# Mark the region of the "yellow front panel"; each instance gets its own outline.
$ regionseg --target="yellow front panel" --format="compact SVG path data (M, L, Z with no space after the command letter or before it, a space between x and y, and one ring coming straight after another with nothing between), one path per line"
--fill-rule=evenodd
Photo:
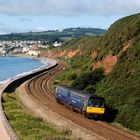
M87 113L100 114L104 114L105 110L105 108L92 107L87 107Z

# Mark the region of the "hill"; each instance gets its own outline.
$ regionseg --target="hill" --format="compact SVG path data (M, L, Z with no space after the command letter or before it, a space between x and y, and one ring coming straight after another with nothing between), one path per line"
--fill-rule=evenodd
M39 32L35 32L19 33L13 33L5 35L0 35L0 40L37 40L53 42L58 41L68 40L72 38L78 38L82 36L88 35L93 36L99 36L103 35L106 31L107 30L96 28L82 28L78 27L80 28L71 28L65 29L61 31L57 30L51 30Z
M107 104L117 112L114 117L114 121L118 122L128 128L136 131L140 133L140 14L136 14L121 19L112 24L106 34L100 37L85 37L78 39L74 39L70 41L66 41L61 47L44 51L42 52L42 56L53 58L57 58L65 60L69 65L69 69L65 70L65 72L59 75L54 83L61 83L69 85L79 89L86 90L95 93L104 97Z

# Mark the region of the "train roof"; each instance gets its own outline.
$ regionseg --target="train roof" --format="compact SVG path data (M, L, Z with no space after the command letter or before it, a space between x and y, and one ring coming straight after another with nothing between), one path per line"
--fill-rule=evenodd
M57 88L61 88L62 89L67 90L76 95L77 95L87 98L93 97L104 98L99 96L98 96L89 92L84 91L75 89L71 87L59 85L57 85Z

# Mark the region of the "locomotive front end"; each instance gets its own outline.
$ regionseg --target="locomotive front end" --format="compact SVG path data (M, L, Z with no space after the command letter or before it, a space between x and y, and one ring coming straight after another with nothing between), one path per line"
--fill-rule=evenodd
M91 97L88 102L86 111L87 113L87 114L95 116L102 116L105 112L105 102L103 98L97 98Z

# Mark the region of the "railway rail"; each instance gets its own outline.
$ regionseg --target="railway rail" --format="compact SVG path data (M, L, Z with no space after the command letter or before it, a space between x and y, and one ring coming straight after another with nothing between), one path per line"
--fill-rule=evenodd
M111 125L105 122L100 121L96 121L84 118L81 114L77 113L65 108L65 107L59 104L55 101L54 91L52 87L53 86L53 82L52 81L54 77L55 76L61 72L64 70L62 69L66 66L61 62L59 62L57 66L41 74L36 76L30 80L26 83L26 90L28 94L37 100L42 104L48 107L53 111L68 119L77 124L96 134L105 138L105 139L112 140L140 140L140 136L133 133L129 132L117 127Z

